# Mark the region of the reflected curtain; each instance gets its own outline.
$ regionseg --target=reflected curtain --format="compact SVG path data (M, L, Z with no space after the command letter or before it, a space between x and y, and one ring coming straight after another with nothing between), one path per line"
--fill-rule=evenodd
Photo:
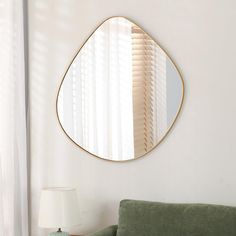
M97 32L89 39L76 58L68 72L69 79L64 80L64 85L59 98L59 114L63 114L60 118L67 133L83 147L96 155L106 157L113 160L124 160L134 156L133 133L133 124L132 91L132 54L131 27L130 23L124 19L118 19L114 18L106 24L103 24Z
M0 58L0 142L0 229L0 236L28 236L28 217L27 164L26 131L26 97L25 90L26 82L25 78L24 47L24 30L23 9L24 5L23 0L0 0L0 45L1 49Z

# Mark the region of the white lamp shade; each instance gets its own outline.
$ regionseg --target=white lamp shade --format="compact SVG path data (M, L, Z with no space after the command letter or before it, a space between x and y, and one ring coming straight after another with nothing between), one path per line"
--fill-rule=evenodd
M39 217L39 227L46 228L60 228L73 226L78 225L79 221L79 212L77 195L75 189L67 188L48 188L42 190L40 202Z

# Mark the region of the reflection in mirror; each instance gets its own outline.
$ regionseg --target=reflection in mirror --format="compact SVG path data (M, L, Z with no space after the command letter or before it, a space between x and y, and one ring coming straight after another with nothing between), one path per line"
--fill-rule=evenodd
M90 37L80 50L69 67L64 77L58 94L57 105L57 112L60 124L69 138L78 145L90 153L98 157L109 160L121 161L134 159L144 155L156 146L165 136L174 122L181 107L183 96L183 81L178 71L170 59L157 43L139 27L125 18L121 17L114 17L105 21Z

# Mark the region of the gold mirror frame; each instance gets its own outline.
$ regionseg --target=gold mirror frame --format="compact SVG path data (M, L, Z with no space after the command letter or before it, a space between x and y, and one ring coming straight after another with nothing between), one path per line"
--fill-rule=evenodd
M183 106L184 99L185 93L185 88L184 81L179 69L167 52L158 42L145 31L144 31L155 43L159 47L160 47L169 59L171 63L177 71L179 75L181 81L182 87L181 101L179 107L178 106L178 111L175 116L172 123L169 127L166 132L160 140L149 150L144 154L135 158L126 160L113 160L101 157L94 154L85 149L75 142L67 133L63 127L59 118L58 109L57 107L58 103L58 99L61 88L68 71L70 68L75 59L80 52L81 50L87 42L100 26L104 24L107 21L113 18L120 17L124 18L132 23L142 29L138 24L131 20L127 17L121 16L113 16L108 18L107 18L100 23L92 32L87 39L81 46L72 59L69 64L64 74L59 86L56 98L56 112L57 118L61 128L65 134L75 145L83 150L89 154L101 160L105 160L111 162L126 162L138 159L143 157L147 154L153 151L167 136L170 132L176 122L177 119Z

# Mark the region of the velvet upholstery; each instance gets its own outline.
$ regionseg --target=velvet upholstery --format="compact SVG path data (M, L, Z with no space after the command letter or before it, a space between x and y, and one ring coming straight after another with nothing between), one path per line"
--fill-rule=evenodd
M236 207L204 204L175 204L152 202L129 200L124 200L120 202L119 217L119 221L117 233L113 232L109 234L96 234L93 236L172 236L236 236Z
M116 236L117 229L117 225L114 225L110 226L95 233L90 236Z

